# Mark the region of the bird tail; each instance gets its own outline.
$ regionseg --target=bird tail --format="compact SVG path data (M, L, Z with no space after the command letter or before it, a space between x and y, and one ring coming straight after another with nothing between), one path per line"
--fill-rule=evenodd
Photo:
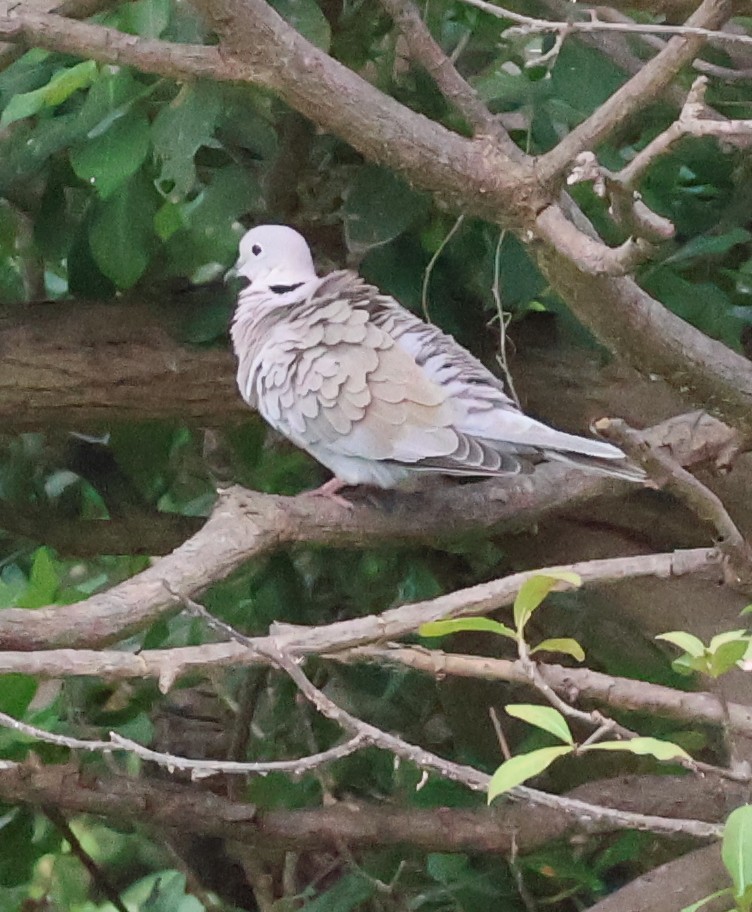
M544 453L547 459L577 467L590 472L629 481L638 483L646 481L647 475L641 467L631 462L622 454L621 459L610 456L606 458L576 453L548 450Z

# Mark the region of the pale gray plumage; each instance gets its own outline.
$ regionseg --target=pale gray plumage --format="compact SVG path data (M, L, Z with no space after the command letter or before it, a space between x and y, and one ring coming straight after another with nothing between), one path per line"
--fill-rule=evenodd
M244 235L234 273L251 282L240 294L231 332L238 363L238 383L241 394L271 425L330 469L341 482L392 488L424 472L463 476L496 476L516 473L536 462L547 459L574 463L588 470L638 481L644 477L641 470L627 462L622 452L610 444L560 432L524 415L506 394L502 382L449 336L419 319L350 271L338 271L318 279L305 238L284 226L258 226Z

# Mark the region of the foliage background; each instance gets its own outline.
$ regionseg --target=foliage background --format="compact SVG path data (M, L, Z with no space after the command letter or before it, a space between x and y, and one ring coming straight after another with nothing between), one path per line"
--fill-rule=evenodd
M28 51L0 74L0 301L7 326L33 318L32 301L119 302L168 316L171 330L187 346L224 348L234 292L221 284L245 226L267 221L293 222L310 239L323 268L348 264L417 313L423 312L493 366L502 347L497 293L510 317L512 372L519 362L535 392L536 352L608 362L606 355L558 301L519 240L488 223L452 215L397 175L368 162L265 91L204 81L182 83L38 49ZM8 805L0 817L0 908L91 911L113 908L81 858L86 853L132 908L158 912L261 907L260 870L277 885L277 910L421 909L430 912L530 908L530 902L560 910L582 909L676 853L678 847L637 832L553 844L513 862L477 854L422 853L409 847L348 853L308 852L297 858L296 900L282 889L286 856L273 846L253 864L217 842L78 816L70 821L83 855L46 811ZM160 513L205 517L214 503L217 481L231 478L257 490L293 494L325 480L320 467L270 434L251 416L243 424L220 422L220 457L207 460L205 428L173 419L112 423L105 414L91 426L2 434L0 494L7 519L0 543L0 606L33 608L73 602L131 576L149 564L134 540L128 554L78 557L72 549L47 547L44 526L132 515L147 525ZM53 731L93 735L109 730L189 756L225 757L240 740L249 759L292 757L329 747L339 735L274 674L253 670L184 684L164 698L152 682L112 685L90 678L45 683L25 675L7 676L0 687L0 710ZM378 612L392 604L427 598L537 562L535 540L476 536L447 548L384 547L363 551L294 548L256 562L207 594L207 608L245 633L263 633L275 619L304 625ZM685 141L653 165L641 189L647 203L676 224L677 236L639 274L640 283L671 310L739 352L747 351L752 320L749 157L709 140ZM445 50L460 48L459 64L493 111L510 118L514 140L531 154L547 151L627 79L605 53L573 38L545 65L528 65L551 44L540 36L499 43L500 23L461 3L441 1L425 7L426 22ZM501 755L486 709L517 698L514 686L432 680L413 672L319 664L313 679L351 712L457 760L493 772ZM400 38L375 0L276 0L274 7L306 37L410 107L455 128L464 129L425 73L409 64ZM418 791L420 772L371 749L298 780L274 774L231 788L263 808L318 807L323 801L377 801L407 807L482 806L483 797L434 779ZM540 622L547 635L576 635L586 649L590 667L683 687L664 653L629 619L611 615L606 597L578 594L554 598ZM105 7L93 20L142 37L197 43L213 40L191 6L171 0L139 0ZM657 102L631 121L600 153L602 163L616 171L675 117L670 104ZM181 616L158 622L129 648L196 644L212 637L200 621ZM620 760L562 763L544 784L557 791L628 767ZM710 733L643 718L647 733L673 737L712 760L724 750ZM717 111L738 118L752 117L748 83L715 81L709 97ZM62 763L67 753L2 730L0 757ZM623 241L589 184L577 186L573 195L609 242ZM511 723L505 731L515 753L544 743L523 726ZM480 636L464 636L459 652L497 648ZM666 546L693 543L696 529L673 529ZM718 66L733 64L726 52L715 47L708 55ZM81 757L82 770L107 763L102 757ZM130 759L131 773L151 777L154 772ZM648 761L631 761L631 772L652 770ZM557 409L538 391L539 411ZM581 420L558 414L558 423L577 427Z

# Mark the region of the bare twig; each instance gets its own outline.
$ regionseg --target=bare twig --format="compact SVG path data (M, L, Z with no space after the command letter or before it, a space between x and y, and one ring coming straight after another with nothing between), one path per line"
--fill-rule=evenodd
M731 518L720 498L668 455L647 445L642 436L620 420L603 419L596 424L601 433L618 443L631 458L642 465L656 484L670 492L702 520L711 524L718 535L718 547L728 558L727 568L730 572L727 581L748 592L752 586L752 549Z
M635 188L647 170L657 158L669 151L673 145L686 136L700 137L705 136L722 137L726 139L741 138L748 140L752 137L752 120L724 120L708 117L704 100L708 82L707 77L701 76L694 81L678 119L669 127L658 135L644 148L618 173L617 178L627 188Z
M381 0L381 4L391 17L404 36L413 59L425 68L449 103L464 117L477 136L484 135L494 140L512 158L521 159L523 155L510 138L498 119L492 115L473 87L459 73L450 59L431 35L416 6L411 0Z
M124 903L118 891L104 872L85 849L71 827L64 815L57 807L47 806L44 810L45 815L61 833L70 846L71 853L77 857L89 874L94 882L118 912L129 912Z
M152 750L112 731L109 740L82 739L48 732L0 712L0 725L21 733L33 739L71 749L106 753L123 750L150 761L171 771L179 770L191 772L191 779L196 780L217 774L234 775L265 774L272 772L288 772L296 775L349 755L364 746L364 739L357 735L345 742L320 753L293 760L253 762L195 760Z
M673 25L669 24L603 21L597 17L597 11L587 19L567 21L553 21L524 15L484 0L460 0L465 4L475 7L497 18L518 24L520 28L509 28L503 33L505 37L551 32L566 34L605 32L615 32L625 34L660 35L687 37L698 37L723 43L748 45L752 46L752 36L692 25Z
M689 693L661 685L608 675L588 669L570 668L552 664L539 666L539 673L548 685L567 700L593 701L613 709L649 713L671 719L722 726L728 724L730 729L741 734L752 735L752 709L742 704L728 703L728 717L715 694L701 692ZM344 663L367 661L401 664L437 677L452 675L482 679L530 683L521 662L480 656L451 654L435 650L387 644L360 647L325 657Z
M610 135L616 127L659 96L673 80L681 68L691 62L708 36L702 32L673 37L663 49L580 125L573 130L551 151L541 157L538 162L539 174L544 181L554 181L562 176L579 153L593 149ZM731 16L730 3L725 0L704 0L687 21L686 29L714 30ZM608 22L609 29L621 25Z

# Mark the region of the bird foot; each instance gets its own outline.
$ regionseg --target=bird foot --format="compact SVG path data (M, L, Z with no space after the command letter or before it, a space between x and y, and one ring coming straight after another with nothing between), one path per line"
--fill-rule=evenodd
M318 497L323 497L350 511L354 508L352 503L337 493L342 489L349 486L343 481L335 476L319 487L310 491L306 492L307 496Z

